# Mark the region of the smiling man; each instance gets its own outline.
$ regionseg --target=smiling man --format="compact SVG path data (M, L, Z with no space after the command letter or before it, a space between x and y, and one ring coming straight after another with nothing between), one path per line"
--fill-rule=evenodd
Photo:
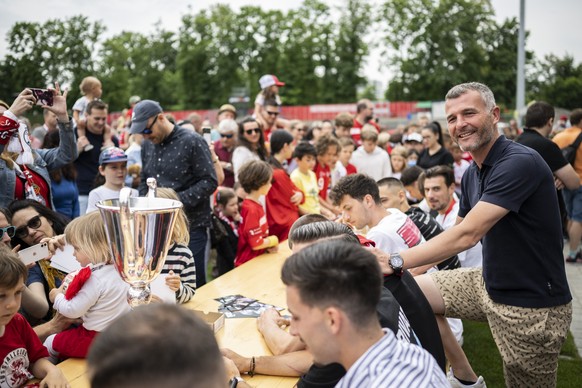
M428 298L440 324L448 316L488 322L503 360L506 386L555 386L559 353L571 321L572 307L562 254L562 238L559 211L553 176L548 166L537 152L507 139L496 131L495 124L499 121L500 110L490 89L481 83L467 83L455 86L446 95L445 111L451 138L465 151L470 152L474 161L464 175L457 224L426 243L391 256L400 256L406 268L432 263L470 248L481 240L483 247L483 268L464 268L453 271L442 271L417 277L417 281ZM459 347L454 353L446 352L455 374L449 377L454 387L461 387L476 382L477 377ZM448 351L457 344L450 330L441 325L443 342L449 342ZM393 273L385 261L382 265L384 273Z
M397 340L391 330L381 328L376 313L382 286L382 277L380 269L373 254L356 244L338 240L327 240L307 247L287 259L282 270L282 280L286 287L288 309L292 314L290 333L299 337L313 357L314 363L320 365L339 363L348 371L336 386L340 388L355 387L395 387L399 386L422 387L449 387L444 374L432 356L421 347Z

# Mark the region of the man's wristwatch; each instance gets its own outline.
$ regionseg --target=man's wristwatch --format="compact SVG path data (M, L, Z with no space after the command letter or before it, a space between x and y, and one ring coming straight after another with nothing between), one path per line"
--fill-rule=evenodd
M403 271L403 266L404 262L402 257L398 253L394 253L392 254L391 254L388 260L388 264L392 269L393 270L395 275L401 276Z
M229 382L229 388L233 388L237 387L239 382L244 382L245 380L238 376L234 376Z

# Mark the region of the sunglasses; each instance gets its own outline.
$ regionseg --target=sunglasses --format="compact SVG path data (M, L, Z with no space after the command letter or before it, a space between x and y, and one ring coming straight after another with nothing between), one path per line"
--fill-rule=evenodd
M42 223L41 217L42 216L38 215L29 220L26 224L25 226L20 227L15 230L15 234L17 238L22 239L26 238L29 235L28 228L36 230L40 227Z
M221 137L224 138L230 139L231 138L235 135L232 134L221 134Z
M278 116L279 114L279 112L271 112L267 111L265 112L269 115Z
M252 135L253 133L253 132L258 134L259 132L260 134L261 130L260 128L252 128L254 129L249 129L245 130L245 133L248 135Z
M1 228L0 229L0 239L2 239L5 233L11 238L14 237L15 232L16 228L15 226L9 226Z
M156 115L150 126L145 128L141 133L141 134L145 135L152 134L152 128L156 122L158 117L158 115Z

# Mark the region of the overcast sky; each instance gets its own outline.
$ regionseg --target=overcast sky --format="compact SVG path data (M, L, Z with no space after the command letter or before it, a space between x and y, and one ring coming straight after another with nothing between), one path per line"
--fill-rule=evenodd
M79 0L0 0L0 57L6 54L6 34L14 22L23 21L43 22L49 19L60 18L81 14L88 16L91 21L101 20L107 27L106 37L115 35L124 30L143 32L150 32L156 22L161 21L163 28L176 31L180 24L181 16L191 11L196 13L212 4L227 3L234 8L250 4L268 8L286 10L299 7L303 0L281 0L277 1L247 0L231 0L227 1L205 0L102 0L95 1ZM582 46L580 38L580 15L582 15L582 0L526 0L526 28L530 33L527 43L527 49L535 52L538 57L551 53L561 56L567 53L574 56L577 63L582 62ZM519 16L519 0L491 0L498 20ZM378 70L374 60L369 60L364 72L368 78L379 80L386 77ZM323 0L332 7L341 5L343 0Z

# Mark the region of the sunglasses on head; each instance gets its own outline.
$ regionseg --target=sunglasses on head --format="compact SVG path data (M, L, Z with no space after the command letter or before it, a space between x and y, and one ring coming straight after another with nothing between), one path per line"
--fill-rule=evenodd
M14 226L9 226L1 228L0 229L0 239L2 239L5 233L11 238L14 237L16 229L16 227Z
M231 134L221 134L222 139L223 138L227 138L229 139L231 138L235 135Z
M248 135L252 135L254 131L255 134L256 133L260 133L261 131L261 129L259 128L251 128L253 129L249 129L245 130L245 133Z
M266 112L269 116L270 115L278 116L279 114L279 112L270 112L268 111Z
M150 126L145 128L141 133L143 135L153 134L152 133L152 128L156 122L158 117L158 115L156 115Z
M32 218L27 222L25 226L20 227L15 230L15 234L17 238L21 239L25 238L29 235L28 228L37 230L41 226L42 222L41 217L40 215L36 215L36 216Z

